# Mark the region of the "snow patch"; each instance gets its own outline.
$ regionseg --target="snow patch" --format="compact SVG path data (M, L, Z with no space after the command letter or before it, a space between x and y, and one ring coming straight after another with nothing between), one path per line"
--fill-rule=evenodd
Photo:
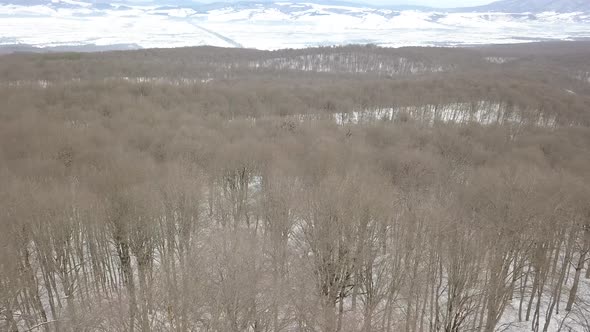
M440 105L435 105L431 104L419 106L408 106L387 108L369 109L358 111L335 113L333 116L337 124L341 125L365 123L383 121L390 122L412 120L421 122L433 126L436 122L466 124L472 122L483 125L506 124L524 125L528 124L543 127L547 127L551 128L556 126L556 117L552 115L548 115L532 110L523 110L500 103L484 101L469 103L456 103Z
M498 64L503 64L514 60L517 58L509 57L485 57L484 59L488 62Z

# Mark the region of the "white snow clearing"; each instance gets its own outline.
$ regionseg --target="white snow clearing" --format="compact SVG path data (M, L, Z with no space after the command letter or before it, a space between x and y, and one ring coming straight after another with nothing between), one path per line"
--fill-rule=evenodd
M534 16L508 13L452 13L408 10L396 11L366 7L358 7L305 3L293 4L284 2L244 6L229 6L204 11L180 7L124 6L95 7L79 1L69 0L56 3L52 6L42 6L0 5L0 44L26 44L40 47L89 44L98 45L135 44L141 47L171 47L205 45L266 49L299 48L322 45L361 44L371 43L384 46L470 45L474 44L511 43L552 39L566 39L590 37L590 15L583 13L565 13L546 12ZM499 59L488 59L495 63Z

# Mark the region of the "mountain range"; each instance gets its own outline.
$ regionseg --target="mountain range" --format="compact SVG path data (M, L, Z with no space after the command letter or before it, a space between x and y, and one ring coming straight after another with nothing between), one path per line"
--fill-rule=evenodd
M401 10L436 11L459 12L494 12L517 13L536 13L552 11L561 13L574 12L590 12L590 1L586 0L500 0L486 5L471 7L449 8L440 8L412 5L405 5L379 6L366 4L361 2L320 0L318 1L294 1L301 3L307 3L311 2L326 5ZM236 7L246 7L255 4L273 4L273 0L211 2L207 3L188 0L136 0L131 2L102 0L82 0L78 1L58 0L0 0L0 5L37 6L41 5L57 8L61 7L90 6L100 9L125 7L125 3L136 5L155 5L171 7L191 8L197 10L205 10L215 8L231 6Z
M569 40L590 38L590 0L504 0L477 7L443 9L414 6L377 6L334 0L282 1L247 1L204 3L187 0L139 0L118 2L106 0L0 0L0 45L16 45L21 49L29 47L56 48L88 46L90 50L114 48L119 49L123 44L138 47L169 47L206 45L271 49L350 44L374 44L384 46L449 46L483 44L497 44L551 40Z
M491 3L492 4L477 7L473 7L470 9L481 12L489 11L496 12L506 12L517 13L530 12L535 13L552 11L564 13L569 12L590 12L590 1L586 0L504 0Z

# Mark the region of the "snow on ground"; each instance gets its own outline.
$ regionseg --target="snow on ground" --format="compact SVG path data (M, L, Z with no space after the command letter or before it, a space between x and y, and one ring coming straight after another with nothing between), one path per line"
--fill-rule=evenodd
M528 118L523 115L525 110L521 110L514 108L510 109L504 104L485 101L481 101L476 103L454 103L438 105L407 106L401 107L373 109L368 109L361 111L354 111L347 113L334 113L334 119L338 125L342 125L374 122L379 121L396 121L405 118L432 125L437 121L448 123L466 123L473 122L485 125L501 124L505 123L516 124L530 124L542 127L553 127L557 124L554 116L548 116L529 110L525 113L531 114Z
M110 77L103 79L104 82L119 81L123 81L138 84L148 83L152 84L161 85L184 86L210 83L213 79L208 74L207 77L201 78L179 78L157 77ZM10 87L36 87L44 89L54 85L55 82L44 80L36 80L32 81L22 80L14 81L0 82L0 86L2 85ZM63 82L64 81L58 83L73 83L80 82L79 78Z
M485 60L491 63L500 64L506 63L512 61L513 61L517 58L507 57L485 57Z
M574 75L573 76L574 78L584 82L586 82L590 83L590 72L583 72L581 71Z
M271 58L262 60L252 61L248 63L248 68L253 69L267 69L318 72L359 73L375 73L389 76L424 73L441 72L449 69L442 66L415 61L402 57L380 57L370 62L358 61L354 54L342 53L323 54L310 54L287 58L283 57Z
M184 21L171 19L165 16L154 15L125 17L125 16L111 15L107 16L96 16L80 18L52 16L34 17L5 17L0 20L0 35L14 38L20 43L44 47L49 46L90 44L102 45L123 44L137 44L143 47L159 47L163 46L172 47L185 46L189 44L199 45L230 46L228 43L205 32Z
M372 43L383 46L419 46L506 43L552 39L566 39L590 37L590 15L582 13L558 13L550 12L538 14L532 18L528 15L500 13L442 13L407 10L401 11L347 6L281 2L240 7L230 6L204 11L190 8L143 6L97 8L76 0L55 0L54 5L40 6L0 5L0 44L19 43L37 46L135 44L144 47L168 47L206 45L235 47L241 44L245 47L264 49L301 48L310 46L358 43Z
M559 304L559 312L556 311L557 306L555 306L546 332L590 332L590 279L585 279L581 275L576 301L570 312L565 310L573 276L570 274L568 282L562 291ZM518 315L520 302L520 298L514 298L505 310L495 331L502 332L519 332L536 331L533 329L532 314L530 320L526 322L526 307L530 298L530 291L525 297L522 314L520 320ZM550 306L550 296L552 289L546 286L540 305L539 326L538 331L543 331L546 320L545 318Z

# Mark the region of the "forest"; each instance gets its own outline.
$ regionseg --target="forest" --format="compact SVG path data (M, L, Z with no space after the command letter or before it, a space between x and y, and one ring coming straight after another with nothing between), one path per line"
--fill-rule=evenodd
M82 53L8 54L0 56L0 331L227 332L430 332L497 331L590 332L590 42L548 42L544 43L453 48L382 48L370 45L271 51L206 47Z

